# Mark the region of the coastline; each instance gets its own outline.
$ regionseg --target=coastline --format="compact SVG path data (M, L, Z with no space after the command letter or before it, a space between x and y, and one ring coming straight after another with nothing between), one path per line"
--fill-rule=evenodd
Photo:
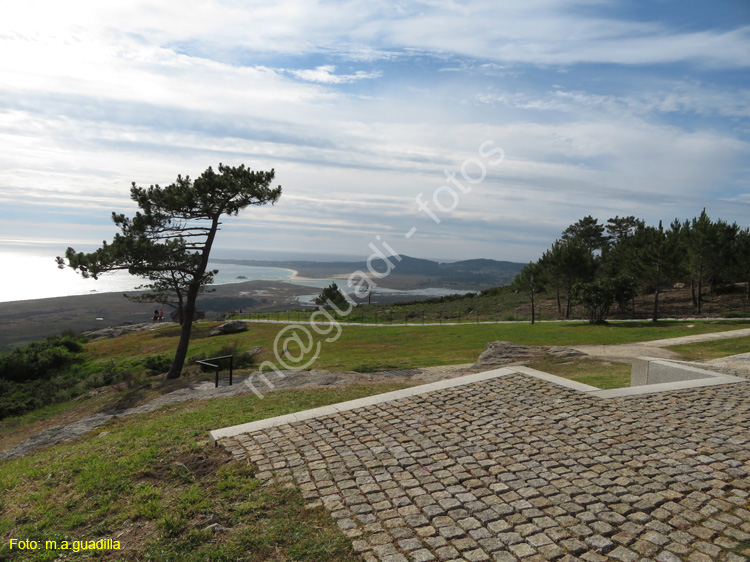
M32 341L40 340L68 329L79 332L96 330L129 322L140 323L151 322L155 305L151 303L137 303L124 298L124 294L137 294L141 291L116 291L112 292L63 296L0 302L0 353ZM296 295L314 291L314 288L306 291L300 286L276 281L238 281L240 282L213 285L214 291L200 296L198 302L199 310L205 311L207 320L214 320L217 314L229 312L237 308L260 310L292 309Z
M76 274L78 282L74 285L68 284L68 292L34 297L5 299L6 293L0 294L0 306L7 304L70 297L81 297L101 295L120 295L124 293L135 294L146 292L145 290L139 290L135 287L147 284L148 280L132 276L124 277L122 272L117 272L121 279L117 280L110 274L105 274L98 280L85 280ZM273 282L283 282L289 280L308 280L308 278L298 276L299 272L293 269L284 267L258 266L243 266L250 268L254 268L266 270L271 269L291 272L290 279L277 278L273 279L255 279L251 278L239 279L232 277L236 272L220 274L220 278L226 276L224 280L212 284L211 287L217 287L256 281ZM84 288L83 283L91 283L90 288ZM103 289L98 291L97 286ZM228 265L226 264L212 264L216 265ZM65 269L68 273L73 271Z

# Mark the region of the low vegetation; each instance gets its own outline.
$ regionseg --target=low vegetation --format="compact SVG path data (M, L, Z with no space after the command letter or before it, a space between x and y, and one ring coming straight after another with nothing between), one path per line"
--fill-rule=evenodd
M279 415L402 388L396 384L275 392L261 400L250 394L240 397L175 405L147 415L138 415L115 420L96 431L97 436L58 446L0 463L0 486L4 492L0 520L0 559L46 561L74 555L76 560L119 560L198 561L213 560L347 562L356 560L349 542L320 508L307 509L299 491L259 482L248 464L232 462L222 449L210 447L206 436L210 429ZM33 539L40 542L111 539L120 541L121 551L65 553L59 550L9 551L9 539ZM211 529L217 523L220 533Z
M79 335L68 333L62 335L48 338L41 342L35 342L4 355L0 355L0 419L34 410L49 404L66 400L78 395L93 387L111 383L116 381L105 376L96 381L87 379L86 370L81 368L83 363L82 354L85 338Z
M156 331L139 338L131 336L118 339L87 343L86 337L80 334L67 333L22 347L0 356L0 419L19 416L47 406L78 399L99 388L119 385L134 392L150 386L152 377L168 371L172 363L175 342L170 338L168 346L148 342L163 335ZM236 355L235 368L249 368L255 364L255 354L244 353L247 349L240 349L238 341L212 340L192 353L189 360L192 365L199 359ZM124 353L111 353L111 347ZM125 349L119 349L124 343Z

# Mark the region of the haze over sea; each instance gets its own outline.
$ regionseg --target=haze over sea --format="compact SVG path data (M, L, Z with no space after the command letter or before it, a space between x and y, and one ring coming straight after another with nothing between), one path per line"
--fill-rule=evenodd
M54 260L56 254L37 249L19 250L0 249L0 262L3 272L0 288L0 302L113 292L131 291L147 281L133 276L125 272L116 272L104 275L97 280L84 278L69 268L59 270ZM270 267L255 267L209 262L210 268L219 269L219 273L215 279L215 284L237 283L254 280L279 281L291 280L295 274L294 270ZM247 279L237 279L240 275Z

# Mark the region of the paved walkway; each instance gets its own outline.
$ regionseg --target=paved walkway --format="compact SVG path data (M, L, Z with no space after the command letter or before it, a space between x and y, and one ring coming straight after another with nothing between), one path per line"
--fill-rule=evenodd
M579 561L738 562L750 560L750 382L605 400L525 374L511 373L504 376L255 431L218 441L238 459L247 459L258 468L258 476L300 487L312 506L323 504L366 562L490 561L503 562Z
M575 349L592 356L623 361L629 361L636 357L647 356L668 359L678 358L678 353L665 348L680 345L746 337L750 337L750 328L719 332L691 335L666 339L655 340L630 344L610 345L571 346Z

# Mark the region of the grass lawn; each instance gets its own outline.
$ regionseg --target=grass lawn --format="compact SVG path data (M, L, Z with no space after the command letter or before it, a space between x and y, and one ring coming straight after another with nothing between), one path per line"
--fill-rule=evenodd
M253 395L177 404L152 413L117 419L97 430L95 435L0 463L0 487L3 491L0 507L0 559L39 561L54 560L60 555L78 560L242 561L285 561L355 562L350 542L320 508L307 510L299 490L264 485L254 477L250 465L231 461L222 449L210 447L206 436L209 430L403 388L396 384L274 392L261 401ZM118 539L123 550L106 552L45 550L46 540L62 541ZM37 540L42 546L34 551L9 551L10 538ZM233 531L216 534L204 527L214 521Z
M296 342L287 331L282 345L294 356L303 358L298 363L288 362L291 367L303 366L313 356L319 343L319 356L308 368L371 371L474 362L488 342L501 340L530 345L553 345L620 344L750 327L750 321L662 322L655 325L649 322L616 322L601 327L583 323L551 323L469 324L453 326L320 326L320 331L331 330L329 334L321 335L307 328L314 339L310 340L303 334ZM115 361L130 365L150 354L171 353L175 348L179 334L176 326L165 326L154 332L142 332L115 339L89 343L85 346L91 360ZM240 350L262 345L263 351L258 359L275 361L273 350L275 337L285 326L277 324L251 323L246 333L208 338L208 333L217 323L199 323L195 327L189 355L215 356L220 354L222 346L236 344ZM300 351L300 343L311 350L307 353ZM333 341L340 330L339 338Z
M599 358L587 357L561 362L556 359L546 359L530 362L528 366L535 369L585 384L604 389L608 389L629 387L632 365L628 363L607 361Z
M704 361L734 355L745 353L750 353L750 337L740 338L713 341L669 347L669 349L678 353L686 360L693 361Z

